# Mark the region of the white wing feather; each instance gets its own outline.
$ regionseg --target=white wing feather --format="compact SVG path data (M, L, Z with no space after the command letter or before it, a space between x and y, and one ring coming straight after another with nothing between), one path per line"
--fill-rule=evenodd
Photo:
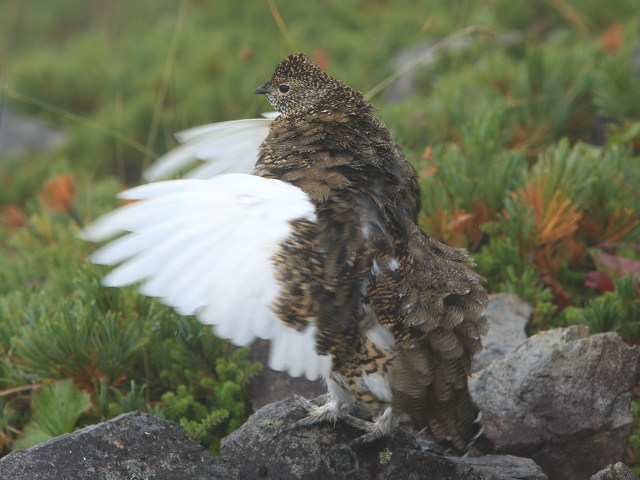
M188 173L185 177L206 179L218 174L235 172L242 173L252 173L258 158L259 147L268 134L269 125L275 116L270 113L263 115L268 118L248 119L222 122L196 127L180 132L176 136L182 145L170 151L158 159L144 174L145 178L150 181L154 181L166 178L188 167L192 167L196 159L204 162Z
M121 286L141 282L140 291L146 295L157 297L184 315L196 314L203 323L213 325L217 334L239 345L247 345L257 337L271 340L270 366L294 376L305 375L309 380L328 375L331 367L330 357L315 354L315 325L299 332L276 319L271 306L281 290L274 274L272 259L281 244L291 233L290 221L297 219L315 220L315 209L306 194L298 188L285 182L239 173L228 173L208 180L190 179L159 182L137 187L122 193L120 197L140 201L130 204L106 215L84 229L82 237L91 241L103 241L124 232L129 232L95 251L90 260L100 264L118 265L102 281L107 286Z

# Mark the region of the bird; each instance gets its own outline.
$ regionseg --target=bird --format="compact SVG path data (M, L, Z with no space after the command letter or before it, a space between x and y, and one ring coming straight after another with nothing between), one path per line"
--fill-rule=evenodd
M454 451L464 451L479 434L478 410L466 386L472 357L481 350L481 337L486 331L487 294L466 250L445 245L417 226L421 205L418 175L362 93L335 79L301 53L287 56L255 93L265 95L275 111L264 118L229 121L197 127L177 135L183 144L160 159L145 174L152 181L119 194L132 202L98 219L83 230L82 237L93 242L111 241L91 254L92 262L117 266L102 280L104 285L118 287L139 282L141 294L157 297L183 315L195 315L222 337L241 347L259 338L270 340L269 367L292 375L325 380L328 392L322 405L297 397L306 414L297 426L341 420L365 432L355 440L364 444L391 435L399 424L408 420ZM206 161L183 178L159 181L187 166L195 157ZM355 406L369 414L366 420L351 414Z

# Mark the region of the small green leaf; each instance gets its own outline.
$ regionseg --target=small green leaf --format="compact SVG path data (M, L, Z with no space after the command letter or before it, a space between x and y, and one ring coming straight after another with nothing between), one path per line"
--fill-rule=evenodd
M15 449L22 449L27 448L65 433L73 431L78 418L91 407L89 394L75 388L71 379L66 379L52 384L43 386L38 393L34 394L31 401L32 416L31 420L25 427L23 437L14 443Z

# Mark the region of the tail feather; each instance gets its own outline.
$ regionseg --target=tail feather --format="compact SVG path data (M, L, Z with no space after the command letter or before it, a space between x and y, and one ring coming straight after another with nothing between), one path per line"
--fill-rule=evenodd
M399 352L394 361L392 376L395 408L408 414L419 428L427 426L436 440L458 452L463 452L479 433L480 427L476 421L479 412L469 393L468 380L472 356L481 350L481 337L485 332L487 322L483 312L489 299L480 284L480 277L471 269L472 261L465 251L446 246L425 234L411 236L412 242L404 261L405 265L412 265L413 276L406 276L401 278L412 278L411 282L395 285L389 282L393 291L401 291L403 295L397 306L396 312L402 312L404 334L399 343Z
M435 439L443 445L449 445L457 452L463 452L479 432L479 425L475 421L480 412L470 396L467 383L468 361L464 357L457 360L447 360L432 354L427 362L430 364L429 373L420 375L415 368L410 368L404 360L407 356L406 353L396 358L396 363L400 359L400 364L394 365L394 371L402 373L396 374L393 382L395 407L409 415L418 428L427 427Z

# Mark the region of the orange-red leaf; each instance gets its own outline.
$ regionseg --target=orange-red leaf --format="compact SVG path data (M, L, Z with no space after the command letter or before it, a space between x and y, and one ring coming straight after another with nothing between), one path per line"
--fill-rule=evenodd
M468 247L463 229L465 218L468 214L464 210L454 207L454 211L450 212L446 209L440 209L430 212L430 216L422 216L425 223L429 226L428 230L438 239L450 245L457 247Z
M69 174L63 174L46 181L44 191L38 192L38 196L44 203L55 211L61 213L67 213L71 212L76 193L74 183L73 176Z
M640 220L635 209L625 206L620 206L613 212L604 212L597 209L586 212L581 222L581 226L584 231L594 243L617 242L621 240L632 230L640 224Z
M618 275L629 274L633 274L640 278L640 261L634 260L630 258L614 255L603 252L592 252L592 255L597 265Z
M425 149L425 150L422 156L425 160L430 161L434 158L433 157L432 149L431 145L428 145Z
M326 50L319 48L314 51L312 57L312 61L322 69L326 71L328 67L329 61L329 56Z
M453 220L446 225L447 230L454 230L461 229L464 223L471 219L474 215L470 213L463 213L457 215Z
M604 292L612 292L616 289L611 278L606 272L600 271L591 271L586 274L585 286L603 291Z
M237 54L239 59L245 61L250 60L253 56L253 52L251 48L247 46L245 46L239 50Z
M546 274L541 277L543 284L551 288L553 295L553 303L559 307L560 309L564 309L572 304L571 295L570 293L566 291L560 282L550 274Z
M436 174L438 171L438 166L432 163L421 169L419 173L419 179L421 180L425 180Z
M27 224L27 219L23 212L15 205L8 205L3 208L1 223L9 227L14 228L19 228Z
M608 28L600 37L600 44L602 48L606 51L610 53L614 53L618 51L622 48L623 44L623 26L619 23L615 23Z

